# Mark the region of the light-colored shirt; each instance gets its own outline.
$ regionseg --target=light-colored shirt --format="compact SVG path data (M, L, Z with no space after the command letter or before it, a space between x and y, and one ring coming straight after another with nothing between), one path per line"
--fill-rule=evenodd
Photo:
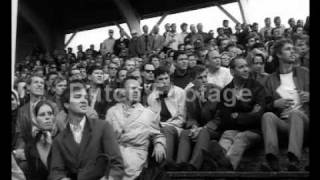
M165 43L168 47L173 49L174 50L178 50L178 37L177 33L173 33L172 32L168 33L168 34L165 40ZM169 42L172 41L171 43Z
M178 42L178 46L180 44L184 44L184 40L185 38L188 34L188 32L182 32L177 35Z
M99 89L94 90L96 91L90 90L90 97L91 101L90 108L91 106L94 110L95 101L96 103L97 96Z
M115 39L107 38L109 39L104 40L101 45L101 49L100 50L103 55L107 54L108 53L113 53L114 43L115 45Z
M214 84L222 88L223 88L232 81L233 77L230 72L230 70L229 68L221 67L215 73L211 73L209 72L207 77L208 83Z
M280 74L280 82L281 82L280 86L276 90L280 97L286 99L292 99L294 102L294 104L290 107L286 109L284 109L281 115L282 118L284 118L288 117L289 114L288 113L295 109L297 109L301 107L299 95L296 89L293 78L293 72L286 74Z
M85 115L78 125L74 125L70 123L70 127L75 141L76 142L79 144L80 144L82 137L82 135L86 119Z

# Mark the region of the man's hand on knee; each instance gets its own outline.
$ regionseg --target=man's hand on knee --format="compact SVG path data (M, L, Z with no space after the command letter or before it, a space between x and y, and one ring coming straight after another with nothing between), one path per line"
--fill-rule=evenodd
M155 157L156 162L160 163L162 161L165 159L166 159L166 153L165 149L163 145L159 143L157 143L154 147L153 154L152 152L152 157Z

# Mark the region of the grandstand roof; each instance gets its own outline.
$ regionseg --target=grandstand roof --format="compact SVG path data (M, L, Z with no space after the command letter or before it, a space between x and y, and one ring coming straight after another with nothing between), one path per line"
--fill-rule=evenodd
M114 2L116 0L58 0L34 0L30 1L24 0L19 0L20 5L22 3L29 8L45 21L47 22L51 22L59 26L65 33L69 33L77 31L86 30L110 25L114 25L114 22L120 23L125 23L125 20L118 9ZM165 13L171 14L191 10L217 5L221 5L238 1L234 0L128 0L137 14L142 19L154 17L163 15Z

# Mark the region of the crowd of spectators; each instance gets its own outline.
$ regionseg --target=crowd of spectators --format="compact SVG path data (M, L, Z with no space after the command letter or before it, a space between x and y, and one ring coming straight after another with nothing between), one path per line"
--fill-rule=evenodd
M147 167L153 164L165 171L220 170L237 170L244 152L260 143L264 143L265 161L261 163L261 171L278 171L282 170L279 164L279 146L280 136L288 137L288 160L287 171L299 171L309 167L301 167L301 157L308 131L309 121L309 16L306 21L289 18L287 27L281 23L281 18L276 16L271 23L271 18L265 18L264 25L261 29L258 23L246 24L236 24L234 33L229 26L229 20L224 20L221 27L217 28L217 36L213 31L203 32L203 23L193 24L181 23L178 31L175 23L164 25L165 32L159 35L159 26L154 26L150 33L147 24L142 27L143 34L139 36L137 32L133 30L130 37L120 28L120 39L113 38L114 30L108 30L109 37L102 41L98 50L92 45L86 51L80 44L75 52L70 47L65 50L56 50L52 53L35 50L21 62L17 63L12 94L12 159L16 168L21 170L26 178L31 180L42 179L135 179L147 174Z

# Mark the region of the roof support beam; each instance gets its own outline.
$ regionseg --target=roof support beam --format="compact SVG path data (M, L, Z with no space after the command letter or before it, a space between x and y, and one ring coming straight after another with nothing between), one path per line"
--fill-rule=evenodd
M157 25L159 28L160 25L167 16L167 13L164 13L158 21L153 27L149 34L152 34L154 30L154 29Z
M139 33L137 34L139 35L143 33L141 33L140 22L140 17L133 7L130 3L129 0L113 0L113 1L118 8L122 15L126 20L127 23L130 30L130 31L134 30Z
M13 89L14 83L15 66L16 54L16 46L17 28L18 4L18 0L12 0L11 3L11 8L12 6L11 13L12 13L11 18L11 27L12 31L11 36L11 64L12 62L11 67L11 89Z
M157 26L161 26L160 25L167 16L166 12L165 14L163 14L156 24Z
M75 33L73 33L66 43L65 42L64 48L66 48L75 36L77 33L76 31Z
M119 24L115 22L115 25L120 29L118 30L122 30L125 36L129 39L131 39L131 38L127 33Z
M218 8L225 14L235 23L238 24L236 23L241 23L233 16L225 9L220 5L217 5Z
M245 7L247 5L247 1L245 0L237 0L238 2L238 3L240 10L242 18L243 23L247 24L248 22L248 18L247 14L244 9L244 5Z

